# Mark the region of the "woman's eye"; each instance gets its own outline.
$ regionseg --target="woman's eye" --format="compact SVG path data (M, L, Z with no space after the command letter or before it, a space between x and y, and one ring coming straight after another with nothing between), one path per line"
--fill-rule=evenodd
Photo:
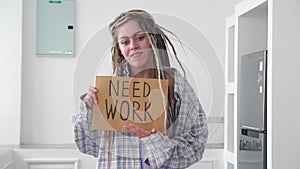
M128 45L128 41L121 41L120 44L123 45Z
M137 39L138 41L142 41L145 37L144 35L140 35L142 36L138 36Z

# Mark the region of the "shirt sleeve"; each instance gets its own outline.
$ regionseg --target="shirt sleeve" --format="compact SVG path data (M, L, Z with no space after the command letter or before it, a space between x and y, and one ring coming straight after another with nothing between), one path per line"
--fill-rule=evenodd
M81 99L80 101L80 110L73 115L73 119L74 139L76 145L81 152L84 153L97 157L98 155L99 149L98 140L98 136L95 132L91 130L92 118L92 111ZM83 94L83 96L81 98L85 96Z
M176 133L174 137L170 137L166 134L158 132L154 134L147 137L141 139L146 151L145 158L147 158L152 168L185 168L189 166L202 159L208 135L208 130L206 121L206 117L201 105L197 97L188 83L182 78L184 84L181 84L182 90L178 92L181 93L182 104L180 110L179 115L177 119L173 125Z

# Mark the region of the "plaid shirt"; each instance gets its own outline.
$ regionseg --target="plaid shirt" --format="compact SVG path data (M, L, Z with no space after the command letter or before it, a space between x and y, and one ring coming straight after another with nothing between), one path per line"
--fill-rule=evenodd
M181 76L179 72L174 69L172 69L175 81L174 92L176 92L180 98L181 102L177 119L172 126L172 130L168 130L166 135L158 131L158 132L147 137L140 139L131 132L99 131L95 131L91 129L92 125L92 110L82 101L80 101L80 112L73 115L74 123L74 134L76 145L81 152L92 155L98 158L97 169L106 168L127 168L134 169L143 168L144 158L150 164L151 168L185 168L193 164L202 158L208 134L205 114L197 97L188 82ZM141 150L142 146L145 154L141 154Z

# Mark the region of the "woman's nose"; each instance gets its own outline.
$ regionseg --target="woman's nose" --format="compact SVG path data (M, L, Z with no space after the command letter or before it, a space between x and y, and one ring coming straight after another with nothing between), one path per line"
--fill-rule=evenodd
M138 42L134 39L132 39L130 45L130 49L133 50L137 49L138 47Z

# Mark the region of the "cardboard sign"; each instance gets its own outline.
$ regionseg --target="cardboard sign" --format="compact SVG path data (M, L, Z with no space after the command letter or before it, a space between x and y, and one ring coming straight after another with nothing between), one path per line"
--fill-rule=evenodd
M131 123L145 130L149 131L154 128L162 132L166 132L166 122L168 107L168 80L151 79L143 78L115 77L109 76L96 76L96 83L98 104L93 107L93 117L92 126L93 130L105 130L128 131L122 127Z

